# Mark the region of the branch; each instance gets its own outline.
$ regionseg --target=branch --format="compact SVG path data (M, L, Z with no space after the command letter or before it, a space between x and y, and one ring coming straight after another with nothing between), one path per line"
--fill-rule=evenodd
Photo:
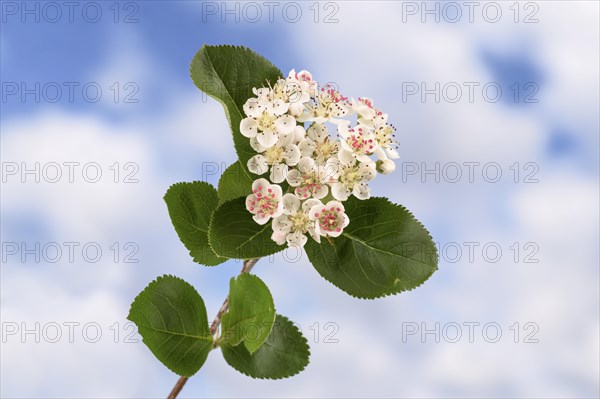
M221 322L222 315L228 310L229 303L228 302L228 298L226 298L223 303L211 325L209 331L214 337ZM167 399L176 399L178 395L181 391L186 383L189 377L181 376L174 386L169 395ZM249 273L257 262L258 262L259 258L244 260L242 270L241 268L240 274Z

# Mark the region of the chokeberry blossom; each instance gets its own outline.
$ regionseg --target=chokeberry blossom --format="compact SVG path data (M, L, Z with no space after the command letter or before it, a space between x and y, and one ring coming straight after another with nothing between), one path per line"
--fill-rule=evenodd
M378 174L388 174L395 170L394 159L399 157L392 124L388 123L388 115L374 107L372 98L360 97L356 101L343 95L331 85L320 87L309 72L292 70L285 79L281 78L272 86L253 89L254 97L247 100L243 108L246 117L240 122L240 132L249 139L250 145L256 154L248 160L247 167L252 174L261 175L269 172L268 178L259 178L253 182L252 193L246 199L246 205L257 223L265 224L272 219L272 239L280 245L303 247L310 237L320 243L320 236L338 237L350 222L342 203L352 195L359 200L371 198L368 184ZM285 182L289 185L284 194L280 185ZM336 133L337 137L332 136L329 126Z
M262 178L253 182L252 189L252 194L248 195L246 199L246 208L254 215L253 218L257 223L262 225L267 223L270 218L274 218L279 216L283 213L282 194L281 186L270 184L266 179Z
M335 156L339 149L339 143L331 139L327 128L325 124L313 123L306 133L306 137L299 142L298 146L303 157L312 157L319 164L323 165L330 158Z
M323 205L318 199L310 199L301 203L301 200L293 194L288 193L284 195L282 199L283 205L283 214L273 219L272 226L273 230L272 239L280 245L287 242L289 246L298 247L303 247L306 243L308 239L305 233L308 233L315 241L320 242L320 236L316 231L315 223L311 221L309 213L312 208L317 205Z
M348 153L342 150L339 154L338 158L332 158L328 160L326 168L331 186L331 192L334 198L340 201L344 201L348 199L351 194L357 198L362 200L370 198L370 190L368 186L368 182L376 177L376 166L375 162L369 159L363 163L356 158L353 158L351 154L347 155Z
M349 219L345 212L344 206L339 201L329 201L326 205L320 204L311 207L309 218L316 222L315 229L316 233L322 236L338 237L349 223Z
M288 171L287 176L287 180L290 185L295 188L294 191L295 195L301 199L306 199L312 197L319 199L324 198L328 193L329 189L326 182L327 176L327 172L324 166L318 165L313 158L303 157L300 160L296 169Z
M286 178L290 166L294 166L298 164L301 155L298 146L294 144L295 138L295 132L279 136L277 142L269 148L265 148L256 140L251 139L251 145L258 154L249 159L247 166L249 171L259 175L263 174L270 169L270 180L274 183L282 183Z
M251 138L255 137L260 145L266 148L272 147L278 140L280 135L286 135L292 133L296 125L296 121L293 116L285 114L289 108L289 104L280 99L272 101L265 99L256 99L250 98L243 107L248 117L243 119L240 124L240 133L246 137Z

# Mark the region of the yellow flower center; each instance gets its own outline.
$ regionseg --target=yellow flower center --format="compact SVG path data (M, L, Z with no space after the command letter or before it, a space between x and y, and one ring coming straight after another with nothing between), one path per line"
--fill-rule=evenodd
M257 118L257 122L259 130L264 131L271 131L275 130L275 128L274 124L277 117L265 111Z
M267 163L271 164L275 164L282 163L283 159L283 155L285 151L283 147L276 145L273 146L265 150L264 155L267 159Z

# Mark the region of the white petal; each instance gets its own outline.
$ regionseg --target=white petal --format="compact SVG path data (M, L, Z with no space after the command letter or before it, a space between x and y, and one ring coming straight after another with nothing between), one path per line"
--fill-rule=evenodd
M348 198L350 192L349 191L343 183L337 182L331 186L331 192L334 198L335 198L340 201L346 201Z
M248 160L247 166L249 171L257 175L261 175L267 172L268 168L268 164L266 159L263 155L257 154Z
M276 164L271 166L270 180L275 183L282 183L285 179L287 175L288 170L288 166L285 164Z
M369 181L375 178L376 176L376 164L371 160L368 161L370 162L359 163L358 169L363 179Z
M318 236L325 236L326 234L321 229L318 223L319 222L315 222L314 230L314 234ZM320 242L320 241L321 240L317 241Z
M317 199L321 199L327 196L329 189L328 191L328 187L326 184L322 184L318 190L313 191L313 197Z
M298 164L298 168L302 173L306 173L310 171L315 169L316 165L316 163L313 158L305 157L304 157L299 160Z
M329 136L327 128L324 124L315 123L308 129L307 133L308 137L317 142L321 142L323 141Z
M346 146L343 145L347 142L345 141L346 140L342 141L342 146L346 148L341 148L338 153L338 158L340 162L344 165L350 165L354 163L355 161L355 156L352 152L348 150L350 148Z
M279 134L279 136L278 140L276 144L281 147L285 147L293 144L294 142L294 134L292 133L290 134Z
M293 132L295 128L296 124L296 120L293 116L289 115L285 115L278 118L275 122L275 126L279 134L289 134Z
M295 145L290 145L285 148L285 152L284 153L283 158L287 165L292 166L293 166L297 165L300 159L301 155L300 149Z
M258 224L263 225L267 223L270 217L271 216L266 215L260 216L262 215L256 214L253 217L253 218Z
M327 231L327 235L328 235L335 238L336 237L337 237L341 234L343 230L340 227L340 231Z
M314 151L316 150L316 146L314 142L309 138L306 138L299 142L298 146L301 152L301 156L305 156L309 157L313 155Z
M342 168L342 164L340 163L339 159L335 158L329 158L326 162L324 167L325 181L329 183L334 181L338 179Z
M300 172L296 169L293 169L288 171L287 178L288 183L293 187L296 187L300 185L302 181L302 176Z
M392 148L386 148L386 152L388 157L391 159L396 159L400 158L400 156L396 149Z
M297 247L299 248L304 247L307 241L307 237L303 234L299 232L295 232L291 234L288 234L286 238L287 242L290 247Z
M320 243L320 236L317 232L315 227L313 226L312 226L308 228L308 232L313 239L318 243Z
M302 125L299 125L295 126L293 134L294 134L294 142L297 143L298 143L304 139L306 135L306 131L304 127Z
M289 104L289 113L294 116L301 116L304 110L304 103L299 101L296 101Z
M340 117L345 116L348 112L348 108L345 106L339 104L341 103L333 103L329 105L328 109L328 113L336 117Z
M342 216L344 217L344 221L342 227L344 227L344 228L349 225L350 221L349 217L345 214Z
M255 202L256 200L256 196L253 194L247 195L245 204L246 205L246 209L251 212L254 213L254 209L250 209L252 208L252 202Z
M310 212L311 208L317 205L322 205L321 201L317 200L319 199L312 198L307 200L302 204L302 210L306 213Z
M282 197L283 209L284 207L283 213L286 215L291 215L295 213L300 209L301 203L299 198L293 194L289 193L287 193Z
M253 193L260 193L264 195L270 187L271 185L265 178L262 178L255 180L252 185L252 189Z
M287 215L282 215L277 217L273 218L272 225L273 231L276 232L282 232L286 234L290 232L292 225L292 224Z
M287 232L279 231L274 231L271 236L271 239L277 243L278 245L282 245L286 243L286 237L288 234Z
M255 137L257 134L258 125L255 119L251 118L244 118L240 123L240 133L244 136L250 138Z
M315 220L319 217L316 215L320 215L325 208L325 206L321 204L317 204L310 209L309 215L309 219L311 220Z
M342 123L338 124L338 133L341 138L346 139L350 136L350 132L349 131L350 127L349 126L349 122L347 123Z
M313 120L313 115L312 113L305 110L301 115L297 116L296 115L296 120L301 123L306 122Z
M280 186L276 184L271 184L269 188L273 191L270 191L274 194L276 199L279 200L282 198L282 190Z
M265 148L269 148L276 144L277 141L279 137L278 137L277 133L270 131L264 131L266 132L261 132L256 135L259 144L263 146Z
M265 151L265 148L258 143L257 137L253 137L248 141L250 141L250 145L256 152L261 153Z
M267 107L268 111L269 112L277 116L278 116L282 115L288 111L289 105L289 104L280 99L277 99L270 103L270 104L268 108Z
M366 182L363 181L358 184L355 184L353 188L353 195L357 198L363 200L368 199L370 196L370 190Z
M270 215L273 217L277 217L283 215L283 205L281 201L279 201L278 206L276 210L273 215Z
M257 118L264 110L263 102L259 99L255 98L249 98L243 106L243 110L248 117ZM259 94L258 89L255 94Z
M345 211L344 207L340 202L332 200L333 201L329 201L326 205L326 208L328 209L335 208L333 209L337 212L343 212Z

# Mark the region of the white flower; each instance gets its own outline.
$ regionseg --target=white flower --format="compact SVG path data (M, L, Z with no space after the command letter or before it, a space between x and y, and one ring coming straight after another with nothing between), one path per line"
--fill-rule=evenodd
M266 179L262 178L254 181L252 187L252 193L246 197L246 208L254 215L253 218L257 223L262 225L268 222L269 218L275 218L279 216L283 213L282 194L281 186L270 184Z
M378 126L387 122L388 115L375 108L374 108L372 99L364 97L358 97L358 103L352 104L354 110L358 115L358 123L366 125L372 128Z
M264 173L270 168L270 180L275 183L280 183L284 181L287 175L290 166L295 166L300 159L300 151L297 145L293 144L294 136L293 132L289 134L280 136L274 145L268 148L264 148L259 141L252 138L250 141L251 146L259 153L248 160L248 170L253 173L260 175Z
M373 154L377 149L378 145L373 134L368 126L360 124L353 128L351 128L346 124L340 124L338 127L338 131L340 135L342 149L350 153L359 160L363 162L367 162L370 160L369 155Z
M304 122L313 121L317 123L322 123L329 122L338 123L341 121L337 118L348 115L352 111L352 107L347 97L342 96L332 85L328 84L321 88L306 106L306 111L296 119L300 122Z
M243 119L240 123L240 133L246 137L251 138L256 138L259 144L266 148L273 146L277 141L280 135L286 135L292 133L296 125L296 121L292 115L283 115L288 111L289 105L280 99L272 101L261 99L251 98L243 106L244 110L248 117Z
M273 231L272 238L277 244L281 245L287 241L289 246L298 247L303 247L307 241L306 233L309 233L314 240L320 243L320 236L315 232L315 222L310 220L309 213L312 207L323 204L317 199L310 199L301 204L300 199L290 193L284 195L282 199L283 207L283 214L273 219L272 225Z
M330 201L325 205L315 205L310 210L310 220L315 221L315 230L317 234L324 236L338 237L349 223L349 219L342 204L337 201Z
M310 72L303 70L297 73L296 73L294 68L288 73L288 80L293 80L301 82L307 89L310 97L314 97L316 94L318 86L318 82L314 81Z
M398 145L394 139L394 133L395 129L393 125L387 123L382 125L377 126L374 130L373 135L378 146L375 152L379 159L396 159L400 157L395 147Z
M370 190L367 183L376 176L376 163L369 159L367 162L362 162L351 156L344 156L345 151L341 150L337 158L330 158L326 164L326 172L329 177L329 182L331 185L331 192L334 198L340 201L344 201L348 199L349 195L352 194L357 198L362 200L370 198Z
M338 151L338 143L330 139L326 125L315 123L308 129L306 136L298 145L302 156L313 157L318 164L324 164L326 160L335 155Z
M295 193L299 198L304 199L311 197L311 196L318 199L325 197L328 193L328 187L326 183L327 174L325 167L318 165L313 158L303 157L299 161L296 169L290 170L287 174L287 180L291 187L295 187Z

